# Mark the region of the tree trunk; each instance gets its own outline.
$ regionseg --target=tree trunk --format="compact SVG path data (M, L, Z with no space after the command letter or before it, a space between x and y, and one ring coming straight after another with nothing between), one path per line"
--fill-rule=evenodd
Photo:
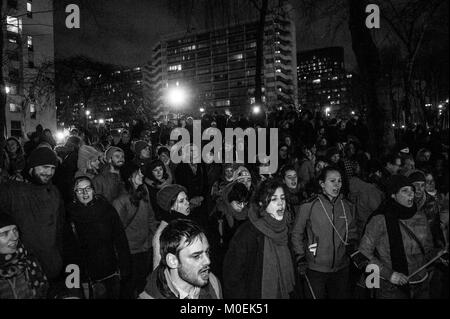
M256 50L256 57L255 80L255 103L256 103L261 105L262 101L262 73L264 53L264 37L265 23L268 7L268 0L263 0L260 12L260 16L257 33Z
M367 102L367 120L369 131L368 149L374 155L380 155L395 145L395 139L391 124L392 116L389 101L389 93L381 87L380 74L380 61L378 49L373 41L370 31L365 24L366 15L365 10L365 1L357 0L348 0L349 12L349 27L352 39L352 46L358 65L362 79L363 93Z
M1 23L0 28L1 28L0 33L0 58L1 56L0 63L0 147L3 147L6 138L5 134L6 130L6 95L4 79L3 74L4 60L3 62L4 52L4 28L5 22L4 24L3 17L7 15L4 12L4 7L5 3L3 0L0 6L0 18Z

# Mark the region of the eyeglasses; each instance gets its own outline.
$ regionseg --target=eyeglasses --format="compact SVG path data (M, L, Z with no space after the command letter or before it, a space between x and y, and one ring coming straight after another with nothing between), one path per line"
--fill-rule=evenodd
M89 186L84 188L79 188L75 189L75 192L79 195L81 195L85 193L89 193L94 190L93 189L93 188Z

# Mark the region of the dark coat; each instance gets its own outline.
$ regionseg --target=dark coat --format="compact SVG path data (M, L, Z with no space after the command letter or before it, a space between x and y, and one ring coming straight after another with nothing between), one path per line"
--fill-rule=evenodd
M46 275L51 279L57 277L60 273L62 269L62 257L63 229L65 213L64 204L59 191L53 184L39 185L28 182L17 182L13 181L0 186L0 208L4 211L10 213L20 230L22 242L38 260L41 264Z
M223 263L223 272L224 298L249 299L260 299L262 294L263 262L265 235L257 229L249 220L238 229L231 241Z
M100 279L110 275L119 270L122 278L126 278L130 276L131 258L130 251L127 238L121 221L117 212L112 205L107 202L103 197L99 196L93 199L87 206L77 203L70 205L68 209L70 219L73 223L75 227L80 251L76 252L83 255L73 256L73 260L79 260L80 264L85 265L87 262L87 268L89 275L92 279Z

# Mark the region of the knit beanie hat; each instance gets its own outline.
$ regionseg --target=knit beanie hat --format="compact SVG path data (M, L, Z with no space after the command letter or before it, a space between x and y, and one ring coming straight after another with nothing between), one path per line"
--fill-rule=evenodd
M246 177L250 177L251 179L251 175L249 171L246 167L242 166L239 166L234 172L233 177L233 181L235 181L246 178Z
M4 227L12 225L16 225L16 224L10 215L7 214L0 211L0 229Z
M50 149L46 147L39 147L41 148L37 148L31 152L27 160L27 169L29 169L33 168L37 166L49 165L53 165L56 166L58 162L57 156L56 156L55 152Z
M406 177L402 175L392 175L387 181L386 190L388 195L396 194L402 187L409 186L413 187L413 186L409 179Z
M160 207L166 212L170 212L171 208L171 203L173 199L177 197L179 193L183 191L187 194L187 192L186 188L180 185L176 184L171 184L173 185L168 185L159 190L157 194L157 202Z
M148 143L142 140L139 140L135 142L134 146L134 150L136 155L139 156L141 152L144 148L148 147L149 145Z
M415 170L417 171L414 171L408 175L409 182L412 184L415 182L426 182L425 174L421 171L419 170Z
M112 146L108 148L105 153L105 157L107 161L111 160L112 157L115 152L120 152L124 153L124 152L121 148L114 146Z
M98 150L91 146L85 145L84 145L79 148L77 166L79 170L86 168L87 168L87 162L90 161L94 161L99 158L101 154Z

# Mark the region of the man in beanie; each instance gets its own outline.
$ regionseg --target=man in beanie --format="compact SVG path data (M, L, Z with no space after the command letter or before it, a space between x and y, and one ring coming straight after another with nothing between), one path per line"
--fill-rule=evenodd
M64 203L59 191L51 182L58 161L55 153L46 147L33 150L27 160L26 167L24 171L26 180L23 182L11 181L4 185L0 186L0 209L10 213L17 226L21 231L21 237L24 244L37 258L50 281L55 280L61 274L62 266L62 254L64 214Z
M107 165L100 174L97 175L93 180L93 184L96 194L104 196L108 201L110 204L121 195L126 193L125 186L120 174L120 170L123 166L125 162L124 154L123 150L114 146L112 146L107 149L105 153L105 157Z

